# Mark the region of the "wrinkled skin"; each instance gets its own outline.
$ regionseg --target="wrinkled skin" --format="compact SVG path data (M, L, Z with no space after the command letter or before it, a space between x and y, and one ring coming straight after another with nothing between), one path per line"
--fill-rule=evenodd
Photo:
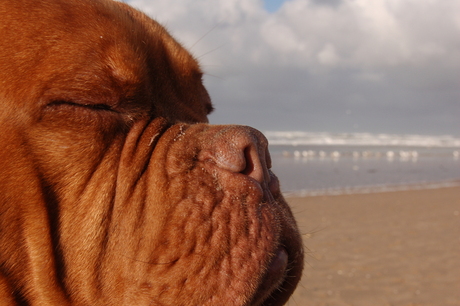
M0 8L0 144L0 305L281 305L286 302L300 279L303 263L302 245L295 221L280 191L276 176L272 173L266 140L260 132L245 126L216 126L207 124L207 115L213 108L201 80L202 73L196 61L156 22L122 3L103 0L1 0Z

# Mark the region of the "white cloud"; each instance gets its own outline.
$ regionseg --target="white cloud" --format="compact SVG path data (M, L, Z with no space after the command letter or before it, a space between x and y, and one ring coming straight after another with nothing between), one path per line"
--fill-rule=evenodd
M173 35L198 57L205 71L219 78L208 77L207 83L215 102L218 107L230 112L229 118L239 119L248 118L254 122L266 120L264 113L247 116L247 109L256 109L263 100L266 110L279 111L278 100L283 99L283 109L288 117L290 111L294 122L297 115L300 127L302 106L307 117L312 113L312 109L322 114L328 114L327 110L346 108L348 101L354 101L359 95L360 105L385 108L385 101L396 109L385 109L386 113L394 111L397 116L404 114L404 108L412 109L414 104L424 105L426 112L437 112L438 117L445 115L444 126L453 125L453 114L460 116L460 108L453 103L460 99L458 83L454 78L460 78L460 0L335 0L331 1L305 0L288 0L277 12L269 13L264 10L262 0L133 0L127 2L141 9L167 27ZM231 108L227 102L237 100L233 105L248 108L240 111ZM331 118L331 126L340 121ZM352 123L364 127L364 123ZM414 122L420 119L413 117Z
M327 43L324 47L318 54L318 59L320 63L328 66L332 66L336 64L340 61L340 59L333 44L329 43Z
M285 24L281 23L269 22L273 20L271 20L261 26L261 32L263 40L276 52L280 52L282 54L288 54L292 52L303 52L305 48L303 44L301 39L296 35L292 29Z
M427 0L345 0L336 6L316 5L307 0L291 0L286 2L278 12L271 14L264 11L262 1L258 0L134 0L128 2L165 24L187 45L192 45L205 33L215 27L211 34L200 42L201 46L195 46L202 52L206 52L219 46L219 42L227 45L224 52L220 52L219 57L228 57L228 49L235 58L247 58L268 63L281 61L284 65L308 68L327 63L341 66L358 68L391 66L405 64L423 64L445 56L447 52L456 57L455 64L459 64L460 50L449 49L459 45L460 2L456 0L433 1ZM264 57L245 57L249 53Z

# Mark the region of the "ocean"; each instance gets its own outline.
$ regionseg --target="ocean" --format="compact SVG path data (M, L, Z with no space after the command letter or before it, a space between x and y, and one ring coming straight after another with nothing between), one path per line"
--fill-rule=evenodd
M452 136L433 136L356 133L334 133L280 132L264 131L270 143L269 147L273 165L272 170L280 180L283 193L288 196L296 196L379 192L399 190L434 188L460 185L460 139Z

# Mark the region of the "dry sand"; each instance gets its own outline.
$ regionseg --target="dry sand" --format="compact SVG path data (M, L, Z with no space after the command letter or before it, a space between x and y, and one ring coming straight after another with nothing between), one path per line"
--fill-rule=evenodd
M305 305L309 306L326 305L336 306L347 305L370 305L374 306L387 305L437 305L441 306L454 305L460 306L460 187L438 189L366 194L293 198L288 199L297 218L307 251L304 275L300 285L287 305Z

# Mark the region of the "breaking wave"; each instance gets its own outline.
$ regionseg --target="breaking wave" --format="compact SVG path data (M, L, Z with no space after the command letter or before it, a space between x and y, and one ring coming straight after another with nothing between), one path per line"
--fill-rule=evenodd
M314 145L357 146L389 146L412 147L427 147L460 148L460 138L456 138L450 135L435 136L419 135L378 134L364 133L322 133L295 131L265 131L264 133L269 141L270 145L290 145L294 146L301 145Z

